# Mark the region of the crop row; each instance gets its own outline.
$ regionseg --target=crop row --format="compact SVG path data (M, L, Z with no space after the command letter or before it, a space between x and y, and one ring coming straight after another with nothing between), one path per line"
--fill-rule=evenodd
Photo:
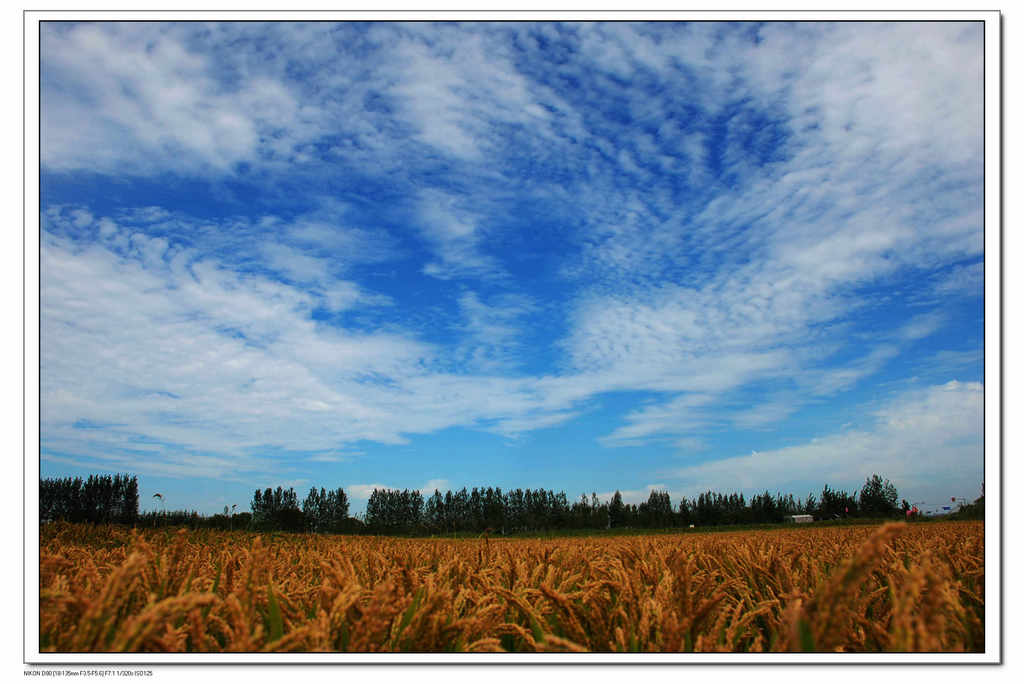
M595 651L599 652L760 651L982 651L984 647L984 524L951 522L928 525L887 524L879 528L847 527L631 537L524 540L495 539L449 540L283 534L256 536L249 532L148 530L56 523L42 527L40 562L40 650L58 652L306 652Z

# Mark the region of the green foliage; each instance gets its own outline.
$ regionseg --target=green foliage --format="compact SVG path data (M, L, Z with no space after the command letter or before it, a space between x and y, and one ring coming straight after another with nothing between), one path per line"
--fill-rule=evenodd
M131 524L137 521L139 500L137 477L126 474L113 475L90 475L85 481L81 478L41 479L39 493L40 521L62 520L67 522L112 523Z
M279 640L283 635L283 620L280 608L274 592L272 584L268 584L267 588L268 610L267 617L269 638L271 642Z
M312 487L300 506L295 490L280 487L254 490L250 512L202 516L194 511L174 511L134 515L135 523L149 527L171 526L236 530L308 532L337 534L367 532L408 535L439 534L505 535L594 530L651 530L729 525L741 527L784 523L791 514L808 513L820 521L840 521L860 517L873 520L898 514L896 488L876 474L867 480L859 496L825 486L819 499L812 492L803 502L789 494L762 492L748 499L741 493L702 492L692 499L682 497L675 505L667 491L653 491L639 505L626 503L619 490L607 501L601 501L595 492L570 503L563 491L474 487L441 493L438 489L426 499L416 490L376 489L368 499L364 522L349 516L349 500L343 489L328 490ZM82 504L84 491L107 507L107 499L95 496L97 478L90 478L90 488L80 480L41 481L41 489L58 493L40 499L48 502L46 510L99 510ZM131 510L137 511L137 482L119 477L114 479L134 504L114 508L132 520ZM960 517L984 517L984 496L974 504L963 507Z
M422 527L424 503L422 495L419 491L380 489L374 489L367 503L365 521L368 528L373 531L406 533L419 531ZM460 493L465 495L465 489Z
M839 519L859 515L859 508L857 500L853 494L844 491L832 490L825 484L816 512L814 513L815 517L823 519Z
M279 530L299 532L304 530L306 523L305 517L298 505L297 495L292 487L285 491L281 486L274 489L268 487L262 492L256 490L251 504L252 510L252 527L257 530L264 531Z
M626 509L620 492L616 490L609 505L609 527L620 527L625 525L626 519Z
M895 515L899 509L897 505L898 493L895 487L887 480L883 480L879 475L875 474L867 479L860 493L859 504L860 510L866 515L888 516Z
M347 496L342 488L326 492L323 488L317 490L314 486L303 503L303 512L307 531L330 533L336 533L344 531L348 518L349 504Z
M647 501L641 504L638 508L639 522L641 526L646 528L667 527L673 526L673 511L669 493L664 491L651 491Z

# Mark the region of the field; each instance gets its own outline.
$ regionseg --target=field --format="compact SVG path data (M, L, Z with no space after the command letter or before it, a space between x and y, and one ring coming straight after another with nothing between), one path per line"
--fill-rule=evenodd
M56 523L40 528L40 650L44 652L389 652L516 651L676 652L683 651L943 652L984 651L984 527L979 521L925 524L890 523L880 527L839 527L561 539L411 539L173 530L148 531Z

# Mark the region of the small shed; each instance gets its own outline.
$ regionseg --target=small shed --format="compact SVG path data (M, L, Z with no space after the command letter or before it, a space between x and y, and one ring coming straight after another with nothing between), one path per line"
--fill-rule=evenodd
M788 516L791 522L796 523L810 523L814 521L813 515L807 514L797 514Z

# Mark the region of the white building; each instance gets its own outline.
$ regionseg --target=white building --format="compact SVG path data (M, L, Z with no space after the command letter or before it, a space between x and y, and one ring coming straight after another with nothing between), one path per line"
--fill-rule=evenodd
M814 521L813 516L808 514L798 514L794 515L787 516L791 522L796 523L810 523Z

